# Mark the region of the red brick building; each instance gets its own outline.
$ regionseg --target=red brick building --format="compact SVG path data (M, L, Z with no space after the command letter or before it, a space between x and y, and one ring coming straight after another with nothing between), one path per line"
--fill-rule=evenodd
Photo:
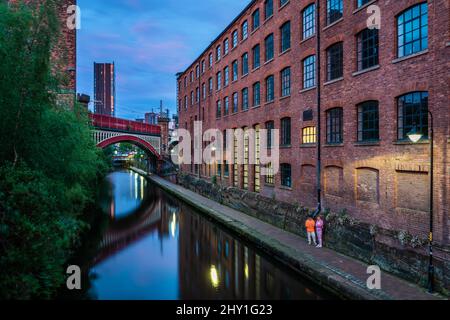
M450 65L449 2L444 0L424 1L414 0L394 1L334 0L320 1L320 22L317 26L317 2L309 0L271 1L257 0L251 2L239 15L184 72L177 75L178 103L180 127L193 131L193 121L203 120L203 130L210 128L229 129L273 126L282 131L280 157L282 169L274 178L258 177L259 167L241 165L234 167L224 165L208 166L183 165L183 170L207 178L217 174L219 182L280 200L312 207L316 206L318 87L319 82L320 99L322 174L321 179L323 206L337 212L345 209L356 218L389 229L404 230L414 235L427 237L429 214L429 139L413 145L405 135L414 127L428 136L428 110L434 114L435 156L434 207L435 217L435 241L443 245L449 245L449 121L449 69ZM372 5L378 6L381 19L379 30L368 30L368 19L373 15L366 10ZM316 55L320 41L320 65ZM232 109L237 96L237 110Z
M60 94L67 97L68 101L74 101L76 93L76 29L70 28L68 26L68 21L74 21L70 18L74 15L74 10L68 10L70 6L77 5L77 0L59 0L55 2L57 5L57 12L60 22L59 32L60 34L60 38L53 52L52 56L55 67L64 77L64 82L61 88ZM42 0L8 0L10 4L18 3L22 2L34 5L42 3Z

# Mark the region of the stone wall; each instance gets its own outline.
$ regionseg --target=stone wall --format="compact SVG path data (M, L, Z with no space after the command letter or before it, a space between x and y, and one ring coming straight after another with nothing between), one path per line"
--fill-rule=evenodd
M326 210L324 214L326 225L324 237L325 246L332 249L370 264L378 265L384 270L414 283L425 286L427 282L428 260L427 240L416 237L403 230L396 231L384 229L352 218L345 210L338 213ZM178 177L178 183L184 187L208 198L274 225L287 231L306 237L304 223L311 209L303 207L299 204L295 205L280 201L274 198L268 198L259 194L221 185L186 174L181 173ZM435 258L436 289L445 294L450 294L450 248L435 246Z

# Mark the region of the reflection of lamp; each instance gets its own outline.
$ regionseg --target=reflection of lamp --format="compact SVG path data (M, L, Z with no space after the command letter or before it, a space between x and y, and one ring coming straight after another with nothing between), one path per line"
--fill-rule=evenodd
M171 233L173 238L175 238L176 234L176 216L174 212L173 214L171 224Z
M429 220L430 218L429 245L429 257L428 280L428 289L429 293L432 293L434 289L434 277L433 254L433 201L434 169L434 126L433 115L428 109L427 111L430 117L431 124L430 129L430 134L429 138L430 142L430 204L429 211L430 215ZM418 142L423 138L423 133L418 130L416 125L407 135L408 137L414 144Z
M249 268L248 264L246 264L244 270L245 278L248 279L249 277Z
M212 267L211 265L210 274L212 286L215 288L218 288L219 286L219 279L216 267L213 265Z

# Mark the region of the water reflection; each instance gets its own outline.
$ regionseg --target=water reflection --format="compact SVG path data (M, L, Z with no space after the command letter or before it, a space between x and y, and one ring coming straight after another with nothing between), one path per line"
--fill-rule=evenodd
M107 181L115 186L107 192L103 202L111 204L106 211L110 217L110 223L102 238L96 257L91 261L92 289L90 294L98 299L268 299L319 299L332 297L315 286L301 279L295 274L278 265L205 218L186 205L145 181L141 176L127 171L120 171L110 175Z

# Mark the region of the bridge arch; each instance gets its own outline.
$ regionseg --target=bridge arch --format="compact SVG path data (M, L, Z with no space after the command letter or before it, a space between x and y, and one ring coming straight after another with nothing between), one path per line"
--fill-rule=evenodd
M112 145L120 143L131 143L139 147L144 150L148 154L154 156L158 160L162 160L162 157L150 143L136 136L132 135L128 135L124 134L125 135L120 135L111 137L104 140L97 144L97 147L104 149Z

